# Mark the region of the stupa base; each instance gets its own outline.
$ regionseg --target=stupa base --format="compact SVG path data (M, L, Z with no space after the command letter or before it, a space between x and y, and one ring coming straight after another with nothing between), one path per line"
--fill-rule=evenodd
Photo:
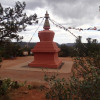
M28 64L29 67L40 68L49 68L56 69L60 67L62 63L62 61L57 62L59 63L51 64L45 64L32 62Z

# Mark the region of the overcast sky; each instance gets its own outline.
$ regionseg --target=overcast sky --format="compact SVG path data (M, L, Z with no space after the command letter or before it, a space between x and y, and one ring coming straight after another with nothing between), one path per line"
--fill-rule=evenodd
M99 30L100 28L100 14L99 10L100 0L20 0L20 2L25 1L26 3L26 13L30 15L35 13L39 16L37 17L43 17L46 11L47 10L50 16L50 18L61 24L62 24L66 27L76 27L87 28L96 26ZM74 37L69 33L61 29L57 28L51 23L50 24L51 28L55 33L54 41L60 43L71 43L75 42L75 37ZM77 36L81 36L83 37L82 40L84 42L86 42L86 38L91 37L89 38L97 39L100 43L100 31L96 31L92 30L86 31L88 30L83 31L69 30L72 32ZM24 36L23 42L24 41L29 41L32 35L33 33L34 35L35 29L39 26L37 25L29 26L27 27L27 31L20 33L20 34ZM14 3L18 0L0 0L1 4L5 7L12 6L12 7L16 4ZM32 40L32 42L37 42L39 41L38 34L37 32L33 37ZM43 22L38 31L44 30L43 29ZM42 20L39 20L39 24L41 21Z

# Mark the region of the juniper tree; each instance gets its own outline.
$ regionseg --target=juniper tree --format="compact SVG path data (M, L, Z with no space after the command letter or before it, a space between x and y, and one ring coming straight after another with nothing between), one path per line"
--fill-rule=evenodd
M25 30L25 29L29 23L29 25L32 25L33 23L37 23L38 22L36 18L37 18L37 15L35 14L28 16L27 15L24 11L26 6L26 3L24 2L22 3L18 1L19 2L16 2L14 7L9 7L5 8L1 5L3 4L0 4L0 43L6 40L7 39L11 39L9 40L14 39L18 40L17 41L23 38L21 37L16 33L22 32L20 31Z

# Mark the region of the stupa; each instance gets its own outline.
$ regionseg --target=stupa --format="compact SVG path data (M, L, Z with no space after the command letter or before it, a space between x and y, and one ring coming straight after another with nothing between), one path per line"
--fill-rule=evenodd
M52 31L48 29L50 29L49 19L48 21L49 17L49 15L46 11L45 17L45 21L43 29L44 27L44 30L39 32L38 35L38 36L40 40L40 42L38 42L34 48L35 49L30 50L34 53L34 61L33 61L30 63L29 64L30 67L35 67L50 68L57 68L61 65L62 61L58 58L58 53L60 50L57 46L55 42L53 42L54 34L56 34Z

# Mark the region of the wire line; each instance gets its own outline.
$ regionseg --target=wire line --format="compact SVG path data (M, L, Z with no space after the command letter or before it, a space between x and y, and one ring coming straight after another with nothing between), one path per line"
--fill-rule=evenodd
M62 28L66 31L67 31L77 39L79 39L77 36L65 27L60 24L49 18L49 19L52 23L60 28ZM87 50L87 47L82 43L82 44ZM83 52L84 57L85 55L85 53ZM76 49L76 51L77 51L77 50Z
M30 42L37 31L42 23L44 19L44 16L41 22L33 34L28 43L30 43Z

